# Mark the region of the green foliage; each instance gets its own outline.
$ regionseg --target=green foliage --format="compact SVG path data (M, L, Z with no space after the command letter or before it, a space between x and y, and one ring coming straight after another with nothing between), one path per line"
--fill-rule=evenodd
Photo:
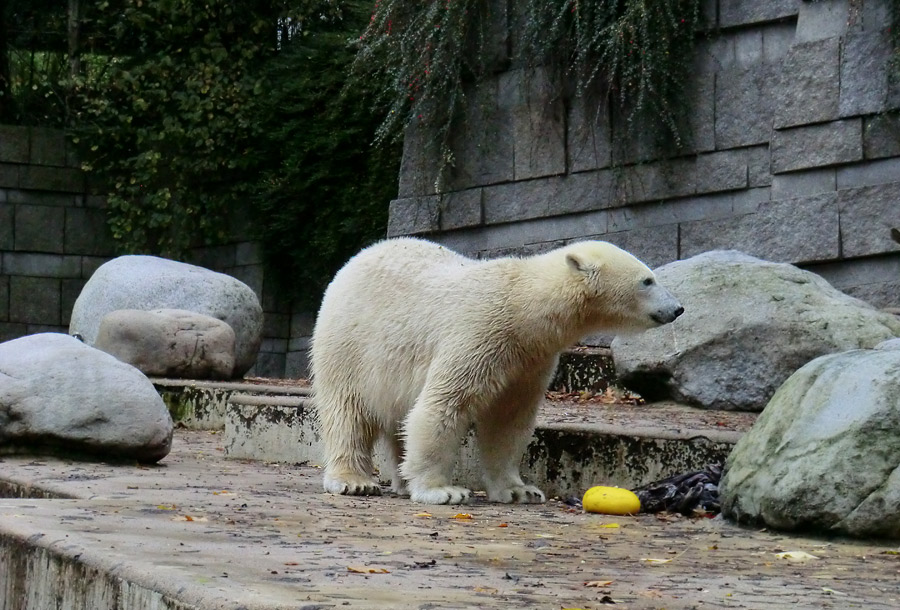
M110 50L118 59L111 66L107 85L100 90L82 89L83 106L78 119L76 141L84 144L85 167L107 186L112 233L126 251L178 255L191 245L223 239L228 210L241 202L240 189L236 187L247 180L246 172L254 163L248 153L258 132L247 110L262 90L262 82L251 68L273 48L269 23L251 2L239 10L227 0L209 0L201 4L187 0L126 0L117 11L109 11Z
M621 109L632 132L639 123L641 128L655 127L677 147L681 147L685 112L685 86L690 74L695 34L699 23L699 0L634 0L600 1L570 0L549 4L544 0L527 0L523 55L533 65L548 64L574 78L577 94L586 95L600 89L600 98L607 99Z
M361 30L369 16L369 3L346 2L343 21L293 41L268 67L265 79L269 82L259 118L262 139L258 147L269 155L262 160L262 179L254 185L252 201L258 213L257 230L265 251L269 269L277 271L282 283L304 305L315 305L333 274L354 252L385 235L389 201L395 196L400 153L397 143L374 149L371 145L379 120L359 91L354 95L341 95L353 54L347 39Z
M525 66L549 65L557 74L573 77L579 94L593 93L618 105L631 125L640 116L642 129L664 131L677 146L681 144L680 113L685 110L684 86L689 74L696 28L698 24L700 0L569 0L559 1L531 0L507 4L516 14L509 20L526 24L514 60ZM421 122L433 131L442 154L441 171L453 161L448 139L465 101L464 84L485 74L489 68L487 38L493 27L506 27L505 15L493 15L490 8L501 4L474 0L435 0L413 3L402 0L378 0L370 23L359 42L359 52L353 65L353 82L383 82L388 111L377 134L381 140L392 134L399 136L408 125Z
M367 85L373 82L382 83L376 99L388 110L376 134L378 142L400 138L403 129L413 121L434 130L439 140L439 148L446 162L451 162L449 139L454 120L466 102L464 82L484 75L487 67L485 51L492 16L491 3L479 0L431 0L423 2L409 2L405 0L377 0L369 24L358 41L358 52L352 65L351 86Z

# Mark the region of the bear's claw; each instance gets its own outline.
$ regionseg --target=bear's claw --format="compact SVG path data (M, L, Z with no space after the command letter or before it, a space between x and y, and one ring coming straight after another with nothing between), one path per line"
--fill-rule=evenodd
M324 483L324 488L326 492L334 494L347 495L367 495L378 496L382 495L382 491L378 482L371 479L367 479L360 477L336 478L326 477Z
M523 485L521 486L516 486L491 492L488 495L488 499L493 502L508 503L541 503L545 502L545 496L543 492L535 486L529 485Z

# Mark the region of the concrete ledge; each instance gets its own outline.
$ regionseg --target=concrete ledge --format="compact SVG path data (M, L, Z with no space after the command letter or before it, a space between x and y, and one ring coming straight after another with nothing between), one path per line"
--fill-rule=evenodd
M223 430L226 404L234 393L267 395L307 396L310 388L293 386L258 384L241 381L230 382L155 378L151 379L167 406L173 419L183 427L200 430Z
M738 430L694 429L666 429L662 426L635 426L595 423L552 423L547 420L553 415L544 414L521 463L522 475L550 496L566 497L582 493L586 487L599 484L633 487L679 472L700 469L710 463L723 461L743 432ZM225 457L236 459L250 459L317 466L322 463L323 447L316 423L315 413L307 398L300 397L262 397L236 394L231 397L225 413ZM479 460L471 433L464 441L455 474L455 480L473 489L482 489ZM390 478L385 451L379 444L376 448L376 463L386 484ZM674 407L692 413L690 407Z
M199 606L179 604L179 596L158 592L157 588L139 584L142 575L140 570L132 566L116 565L109 557L80 545L76 542L49 537L42 531L25 530L14 533L0 531L0 590L7 594L0 602L0 610L59 608L110 610L166 610L194 608ZM220 608L236 608L236 604L226 604Z

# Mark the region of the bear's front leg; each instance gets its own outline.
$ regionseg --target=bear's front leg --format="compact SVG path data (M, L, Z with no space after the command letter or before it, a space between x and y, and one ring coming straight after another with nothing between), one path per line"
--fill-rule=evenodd
M489 501L493 502L510 503L543 503L546 499L544 493L536 487L525 483L520 476L519 467L522 456L533 436L538 405L543 394L542 389L538 395L530 397L524 404L507 403L496 408L484 410L477 418L477 442L484 471L484 481Z
M463 435L468 431L469 418L466 412L457 406L462 402L453 398L443 399L439 396L430 396L426 388L406 418L404 430L406 455L399 472L407 480L411 501L430 504L458 504L468 502L471 496L470 489L450 484Z

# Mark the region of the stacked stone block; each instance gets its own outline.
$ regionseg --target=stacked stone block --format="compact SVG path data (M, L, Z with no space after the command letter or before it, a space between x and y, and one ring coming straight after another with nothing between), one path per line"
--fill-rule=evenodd
M112 252L112 240L106 225L102 199L88 194L83 173L77 168L74 158L62 132L49 129L7 126L0 126L0 342L40 331L66 331L72 306L88 277Z
M775 261L795 263L820 273L841 289L881 306L900 306L900 245L891 239L890 230L900 224L900 88L889 79L888 62L891 53L889 0L821 0L707 0L703 6L707 29L699 34L691 84L690 143L678 158L668 158L650 142L622 141L623 119L605 108L597 115L583 98L567 96L540 70L530 73L515 65L515 18L508 19L512 53L502 70L473 90L469 112L455 139L455 165L442 193L434 190L433 173L437 161L426 134L412 129L406 138L398 199L391 203L389 235L423 235L471 255L489 257L513 253L535 253L581 238L605 239L629 249L655 266L717 248L734 248Z

